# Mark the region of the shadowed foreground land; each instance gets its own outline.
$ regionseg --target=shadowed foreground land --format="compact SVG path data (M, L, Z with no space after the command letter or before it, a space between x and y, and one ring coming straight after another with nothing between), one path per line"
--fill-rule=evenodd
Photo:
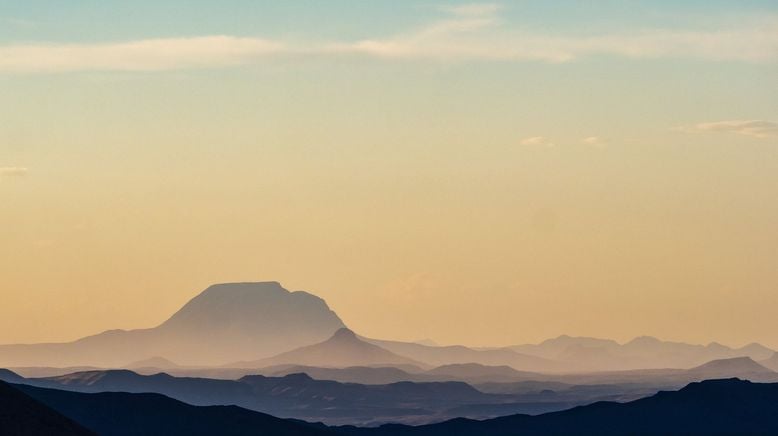
M103 393L88 394L18 385L14 387L97 433L108 436L153 435L201 435L210 434L233 435L273 435L430 436L503 436L569 434L604 435L772 435L778 433L778 384L762 384L734 379L726 379L693 383L678 391L659 393L650 397L627 403L601 402L564 411L535 416L515 415L483 421L457 419L438 424L416 427L388 425L377 428L333 427L329 428L281 419L233 406L196 407L156 394ZM3 397L19 395L3 383Z

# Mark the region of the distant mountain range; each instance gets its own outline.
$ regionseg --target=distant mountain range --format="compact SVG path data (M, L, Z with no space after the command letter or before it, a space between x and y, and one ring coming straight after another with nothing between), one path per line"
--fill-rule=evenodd
M9 404L16 409L21 403L31 419L17 421L24 435L46 434L67 436L91 434L76 427L71 433L61 431L62 415L97 433L107 436L164 435L214 435L237 436L250 435L301 436L336 435L347 436L475 436L574 435L688 435L778 435L778 384L761 384L735 379L725 379L693 383L677 391L665 391L649 397L625 403L599 402L562 411L536 415L512 415L483 421L456 419L436 424L412 427L394 424L373 428L362 428L350 426L331 427L281 419L233 406L196 407L158 394L140 394L116 392L89 394L17 385L11 387L0 382L0 404ZM44 418L52 416L52 410L56 410L53 423L57 432L35 433ZM30 405L28 396L22 398L12 389L17 389L37 401Z
M67 343L0 346L0 365L5 367L18 366L61 366L88 365L108 367L119 367L133 361L160 356L185 364L216 365L232 361L251 360L269 357L294 348L323 341L345 325L323 300L307 292L289 292L276 282L238 283L213 285L191 300L165 322L154 328L135 330L113 330Z
M660 368L690 368L712 360L739 357L749 357L756 361L761 361L767 359L774 354L773 350L755 343L739 348L732 348L716 343L712 343L704 346L665 341L646 336L636 338L624 344L620 344L613 340L583 337L572 337L565 335L539 343L509 347L514 351L555 361L559 365L573 369L578 372Z
M383 366L432 368L445 365L474 363L491 366L508 366L518 371L548 373L575 373L695 367L716 359L747 357L773 368L777 367L775 352L757 343L734 349L713 342L705 346L663 341L650 337L640 337L624 344L605 339L563 336L535 344L486 349L373 339L348 333L343 322L322 299L306 292L290 292L276 282L215 284L192 299L166 321L154 328L134 330L112 330L67 343L0 345L0 366L15 368L40 375L49 369L29 367L71 367L130 368L148 372L154 368L183 370L230 367L257 369L270 366L293 365L324 367Z

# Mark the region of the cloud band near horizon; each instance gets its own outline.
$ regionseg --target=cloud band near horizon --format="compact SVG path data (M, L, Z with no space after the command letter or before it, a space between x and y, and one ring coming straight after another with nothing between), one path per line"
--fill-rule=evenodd
M388 37L362 39L353 41L305 42L222 35L145 39L120 42L72 43L29 43L0 45L0 73L60 73L86 71L127 71L146 72L175 70L224 68L252 64L275 57L364 57L387 60L449 62L500 61L531 61L551 63L564 63L591 56L612 56L633 59L685 58L712 61L749 62L778 62L778 24L778 19L763 19L724 30L710 31L649 29L627 33L609 33L585 36L545 34L515 31L504 27L498 15L500 8L496 5L471 5L466 7L443 8L446 17L415 30Z

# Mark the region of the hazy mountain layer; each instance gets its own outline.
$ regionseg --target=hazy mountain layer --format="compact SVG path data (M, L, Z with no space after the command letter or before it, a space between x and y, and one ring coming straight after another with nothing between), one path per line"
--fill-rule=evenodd
M158 327L138 330L113 330L68 343L0 346L0 365L8 367L17 366L58 366L91 365L109 367L118 367L130 362L162 355L169 359L184 364L220 364L231 361L259 359L326 339L345 325L322 299L303 291L289 292L276 282L238 283L213 285L191 300L170 318Z
M323 342L298 348L267 359L250 362L238 362L225 366L234 367L263 367L277 365L305 365L325 367L344 367L366 365L421 365L421 363L389 351L379 346L360 340L350 329L342 328L335 333L332 337Z
M509 347L514 351L556 361L560 365L570 370L581 372L616 370L662 368L691 368L712 360L740 357L749 357L757 361L769 358L775 352L759 344L752 344L739 348L732 348L716 343L712 343L705 346L665 341L646 336L636 338L624 344L620 344L612 340L582 337L572 337L565 335L539 343Z

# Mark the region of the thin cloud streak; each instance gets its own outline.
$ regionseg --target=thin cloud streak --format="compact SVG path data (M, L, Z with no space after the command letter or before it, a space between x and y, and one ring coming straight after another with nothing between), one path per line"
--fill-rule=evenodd
M228 36L204 36L205 37L151 39L118 43L81 44L39 44L0 46L0 71L11 72L61 72L84 71L161 71L179 69L214 68L240 65L260 57L282 52L284 48L282 43L256 38L244 38Z
M471 4L440 8L445 16L413 31L400 33L393 36L349 41L287 41L225 35L150 39L113 43L69 44L21 44L0 46L0 73L55 73L79 71L164 71L182 69L226 68L259 62L273 56L318 57L354 56L391 60L450 62L501 61L535 61L553 63L563 63L590 56L614 56L635 59L685 58L712 61L753 62L769 62L778 60L778 17L761 18L751 23L741 22L737 28L715 31L647 29L628 33L608 33L597 35L554 35L511 30L500 18L500 6L495 4Z
M532 137L528 137L523 139L518 142L522 145L531 146L555 147L555 143L548 138L541 136L536 136Z
M28 168L24 167L0 167L0 177L12 177L25 176L28 172Z
M700 123L690 126L683 126L678 129L688 133L730 133L759 138L778 137L778 123L764 120L724 120L726 121L706 122Z

